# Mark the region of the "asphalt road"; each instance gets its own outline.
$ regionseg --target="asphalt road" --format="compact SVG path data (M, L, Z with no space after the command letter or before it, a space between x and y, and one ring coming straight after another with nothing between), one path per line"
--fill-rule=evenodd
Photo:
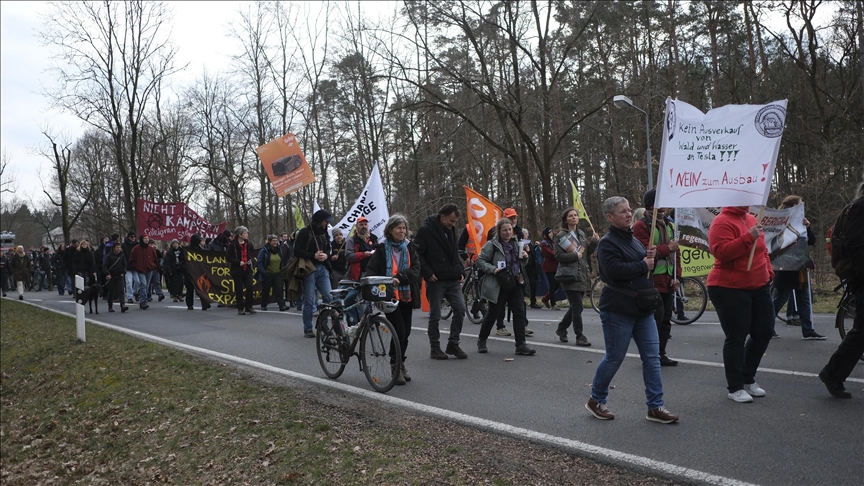
M423 404L748 483L786 485L861 484L864 479L864 364L859 364L846 385L855 397L848 401L831 397L816 375L840 342L833 315L816 315L815 330L829 337L826 341L802 341L800 329L776 322L780 338L771 341L756 380L768 393L751 404L739 404L727 399L722 364L723 334L715 314L707 313L691 326L673 325L668 355L680 361L679 366L662 368L666 407L681 416L679 424L664 425L646 421L641 366L634 344L612 384L608 404L617 417L612 421L597 421L584 409L596 367L604 352L599 316L591 309L584 310L585 333L594 346L582 348L558 340L553 331L564 311L528 309L529 326L536 332L528 341L538 351L534 357L514 356L514 338L489 338L489 354L478 355L475 344L479 326L464 321L462 346L469 356L468 360L429 360L425 313L415 311L406 365L413 379L407 386L395 387L388 395ZM317 362L313 339L303 338L301 316L296 312L260 312L254 316L238 316L234 309L187 310L184 304L166 300L143 312L134 305L127 314L108 313L104 301L96 320L193 346L209 349L314 377L325 377ZM74 314L74 305L68 296L60 297L54 292L26 293L28 302ZM364 390L371 389L354 359L338 382ZM449 328L449 321L442 321L442 328Z

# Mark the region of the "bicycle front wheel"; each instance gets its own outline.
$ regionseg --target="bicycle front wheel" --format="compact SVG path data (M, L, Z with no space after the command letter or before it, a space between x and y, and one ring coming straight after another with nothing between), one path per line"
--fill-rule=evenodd
M385 393L395 385L401 365L401 347L395 329L391 323L381 315L369 316L371 322L365 328L361 336L360 349L360 358L364 372L370 385L378 392Z
M602 291L605 286L605 282L603 282L601 278L597 278L592 285L590 294L589 295L591 305L594 310L599 314L599 302Z
M701 279L694 277L683 277L680 282L680 287L678 291L674 293L672 316L671 320L677 324L682 325L687 325L693 323L701 317L706 309L708 298L707 290Z
M839 306L835 322L841 337L841 339L845 339L846 335L852 328L856 314L856 299L854 294L851 294L842 300Z
M326 309L321 312L316 323L316 350L319 362L326 376L334 379L339 377L343 373L347 360L345 354L342 349L345 344L343 339L341 326L338 313L332 309Z

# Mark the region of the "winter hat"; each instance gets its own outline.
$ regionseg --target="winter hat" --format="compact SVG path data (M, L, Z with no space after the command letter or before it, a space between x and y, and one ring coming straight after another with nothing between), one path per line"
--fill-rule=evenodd
M647 209L654 209L656 190L652 188L644 194L643 199L643 207Z
M331 214L327 211L323 209L320 209L313 214L312 219L313 224L319 223L326 220L330 224L333 220Z

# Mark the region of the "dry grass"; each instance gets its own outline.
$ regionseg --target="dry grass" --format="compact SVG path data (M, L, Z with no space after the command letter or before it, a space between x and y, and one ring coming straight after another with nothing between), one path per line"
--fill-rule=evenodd
M314 388L289 388L279 378L252 373L90 325L86 344L74 340L74 320L3 299L0 332L0 401L0 482L5 485L75 484L317 484L326 483L349 484L667 484L671 482L543 447L422 416Z

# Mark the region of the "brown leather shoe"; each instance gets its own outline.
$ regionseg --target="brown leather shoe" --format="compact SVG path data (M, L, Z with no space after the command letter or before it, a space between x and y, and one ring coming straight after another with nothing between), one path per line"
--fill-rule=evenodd
M598 419L603 420L610 420L614 419L614 415L608 408L605 404L600 404L593 400L593 398L589 398L589 400L585 407L592 415Z
M581 346L591 346L591 344L584 335L578 335L576 339L576 345Z
M667 424L679 421L679 416L676 414L670 412L662 406L655 409L647 411L646 420L662 423Z
M558 336L560 341L565 343L568 342L568 334L567 330L556 330L555 332L557 336Z

